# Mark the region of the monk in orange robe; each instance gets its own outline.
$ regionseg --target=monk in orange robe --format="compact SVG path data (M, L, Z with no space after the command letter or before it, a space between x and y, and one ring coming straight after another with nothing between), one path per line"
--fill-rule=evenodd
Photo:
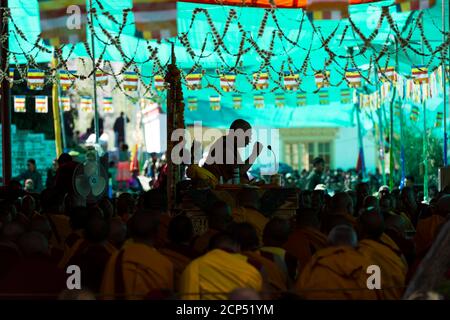
M327 213L322 222L321 229L322 233L328 234L333 227L342 224L347 224L351 226L355 229L357 228L357 222L353 215L354 207L353 201L349 194L345 192L337 192L331 199L330 206Z
M380 299L389 299L393 300L400 299L404 291L406 275L408 270L407 264L399 248L393 240L383 233L384 229L384 222L382 216L377 208L369 208L362 211L359 219L361 238L364 239L359 242L358 252L365 256L369 260L371 265L376 265L380 267L381 271L381 290L378 292Z
M289 237L287 241L284 245L284 249L298 260L299 272L300 273L302 268L309 260L315 252L326 247L327 245L327 237L319 231L319 222L316 211L312 209L303 209L298 211L296 218L296 227Z
M269 220L263 214L258 211L260 207L260 202L259 195L257 190L252 188L244 188L238 195L238 207L234 208L232 215L234 221L239 223L242 222L247 222L251 224L255 227L260 243L262 243L262 239L263 231L265 226Z
M231 222L232 221L231 212L231 207L226 203L222 201L217 201L207 210L208 218L208 230L197 238L194 242L193 246L195 251L199 254L205 253L208 249L209 242L212 237L213 236L221 231L224 231Z
M357 242L357 236L355 231L349 225L338 225L332 229L328 237L329 247L322 249L315 253L311 259L303 269L296 283L296 292L301 296L310 300L373 300L377 299L376 290L368 290L366 281L368 276L366 272L369 261L361 254L356 250Z
M173 263L175 280L175 286L177 286L182 273L188 264L195 258L197 258L197 254L190 246L194 231L191 219L183 215L180 215L173 218L170 223L168 229L169 242L165 247L160 249L159 251L168 258Z
M263 297L270 299L277 299L283 292L287 291L289 281L286 274L280 269L276 263L262 256L261 254L258 236L254 227L248 223L237 223L232 226L232 237L239 243L242 254L248 257L262 265L266 276L265 279L265 283L268 293Z
M157 233L159 221L152 212L140 211L133 216L129 222L130 233L133 241L125 244L121 250L112 255L106 266L101 287L102 296L106 299L143 299L156 295L164 290L172 291L174 288L174 275L172 262L158 251L153 245Z
M227 299L228 294L234 290L240 288L250 288L260 292L263 286L263 280L260 272L257 267L249 263L249 259L245 256L239 253L239 246L231 237L224 233L220 233L211 238L211 251L193 261L187 266L182 275L180 281L180 290L182 299L193 300L201 299L205 300L220 299L222 300Z

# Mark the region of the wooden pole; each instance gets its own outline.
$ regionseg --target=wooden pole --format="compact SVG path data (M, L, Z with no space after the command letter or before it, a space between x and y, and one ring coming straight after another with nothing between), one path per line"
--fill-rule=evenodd
M94 30L93 11L93 7L92 0L89 0L90 8L90 21L92 29L91 32L92 59L93 67L93 93L94 115L94 125L96 141L97 145L99 142L99 117L98 113L97 94L96 64L95 51L95 39Z
M1 85L1 112L2 134L2 169L3 185L8 185L11 179L12 172L11 157L11 123L10 100L10 85L7 78L3 77ZM1 38L4 41L1 45L0 61L1 65L1 70L6 74L8 74L9 65L8 61L9 41L9 32L8 23L4 23L6 12L8 9L8 0L1 0L0 4L1 8L0 18L1 28Z

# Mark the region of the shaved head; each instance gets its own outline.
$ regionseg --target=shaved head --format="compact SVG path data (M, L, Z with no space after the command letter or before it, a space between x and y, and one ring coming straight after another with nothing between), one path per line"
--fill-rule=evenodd
M47 255L49 247L48 246L48 241L45 236L38 232L32 231L33 232L28 232L24 234L19 238L18 243L20 249L24 256L29 256L38 254L39 255Z
M364 209L361 213L359 219L359 226L361 233L362 238L367 238L375 240L381 236L384 231L385 226L384 221L382 216L377 208L369 207L371 208Z
M265 246L271 246L280 247L284 245L287 241L289 236L290 230L290 225L288 220L276 217L270 220L266 225L263 232L263 242Z
M338 225L333 228L330 232L328 236L328 241L329 245L334 246L349 246L355 248L357 245L357 235L354 229L351 227L347 225Z

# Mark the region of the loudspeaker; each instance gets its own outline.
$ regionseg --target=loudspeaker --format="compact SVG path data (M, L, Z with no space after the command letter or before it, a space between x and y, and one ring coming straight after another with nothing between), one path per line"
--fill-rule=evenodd
M446 186L450 186L450 166L446 166L448 167L443 167L439 168L439 191L442 191Z

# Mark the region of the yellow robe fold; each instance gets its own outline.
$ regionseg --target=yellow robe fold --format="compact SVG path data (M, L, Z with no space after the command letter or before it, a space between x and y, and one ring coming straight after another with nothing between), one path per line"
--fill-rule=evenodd
M262 214L258 211L252 208L242 207L238 207L233 210L232 215L234 222L241 223L246 222L252 225L256 230L260 243L261 245L262 241L263 231L265 226L269 220Z
M194 244L193 246L195 251L199 254L203 254L207 251L209 244L210 239L216 234L220 231L218 231L214 229L208 229L207 231L195 239Z
M162 248L158 250L173 263L174 271L174 283L176 288L178 289L179 281L182 273L186 267L192 260L191 258L181 253L169 248Z
M367 239L361 240L359 244L358 251L368 259L371 265L376 265L380 267L381 275L381 290L377 290L380 299L389 299L391 300L400 299L404 291L405 282L407 271L407 265L402 256L400 250L392 239L385 235L378 241Z
M243 255L235 253L229 253L219 249L215 249L196 259L189 264L184 271L180 280L180 291L183 299L192 300L204 299L205 300L220 300L227 299L227 295L236 288L251 288L259 292L262 288L262 277L260 273L257 269L247 262L247 257Z
M368 275L366 272L368 264L368 259L351 247L341 246L337 247L330 247L317 251L303 269L296 283L296 290L298 294L310 300L373 300L377 299L376 291L367 289L367 281Z
M145 244L139 243L129 243L118 252L111 257L105 269L101 289L102 294L105 299L145 299L150 294L158 290L174 290L174 278L173 265L171 261L160 253L155 248Z
M434 240L437 236L441 227L445 223L446 219L439 215L432 215L424 219L419 220L417 224L415 238L414 236L414 241L416 245L416 251L418 256L423 255L431 246Z

